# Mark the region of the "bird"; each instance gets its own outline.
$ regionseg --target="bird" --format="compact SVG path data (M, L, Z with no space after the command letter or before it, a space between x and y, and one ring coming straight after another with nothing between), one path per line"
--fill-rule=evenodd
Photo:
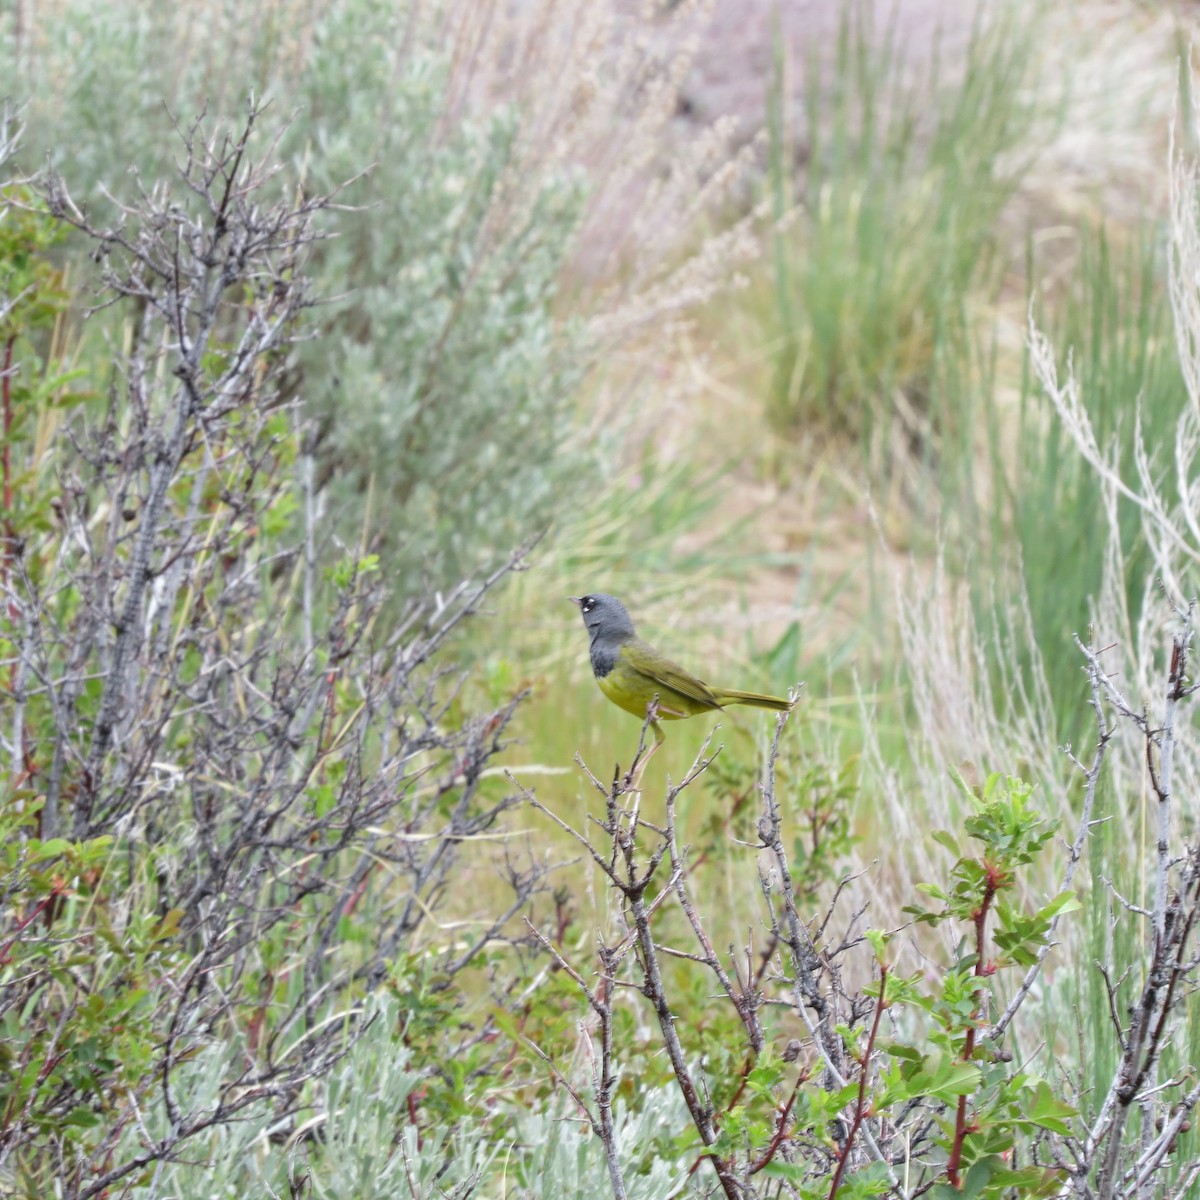
M680 666L636 635L634 624L624 604L614 596L602 592L568 598L578 606L590 640L590 661L597 684L606 697L620 708L644 720L648 719L655 741L640 765L636 761L626 778L632 782L638 765L641 769L666 738L659 721L683 719L738 703L783 712L791 710L791 701L773 695L712 687Z

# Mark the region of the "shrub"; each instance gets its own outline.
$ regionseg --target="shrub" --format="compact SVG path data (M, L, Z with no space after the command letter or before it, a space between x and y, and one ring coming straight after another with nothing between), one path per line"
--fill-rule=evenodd
M100 298L129 322L110 380L63 413L52 445L35 433L34 410L14 421L4 461L26 485L20 504L5 495L3 558L3 750L9 770L0 810L5 840L0 1004L6 1081L0 1107L0 1163L16 1195L85 1198L132 1186L242 1121L290 1131L314 1088L342 1059L364 1028L357 1002L383 985L452 1014L460 974L477 965L539 883L540 868L505 860L513 903L480 919L463 941L443 939L431 926L465 851L513 802L483 774L500 747L517 698L481 714L463 713L442 683L446 638L515 562L509 560L481 583L409 601L396 628L380 622L385 562L352 554L319 579L314 505L302 482L306 425L280 391L313 298L304 262L329 198L287 199L272 165L274 142L256 143L254 108L236 136L199 125L185 132L179 185L160 184L126 208L120 226L95 227L54 176L45 184L45 216L25 207L13 220L74 226L103 262ZM449 1017L437 1030L440 1051L464 1062L490 1031ZM11 320L49 301L36 290L9 298ZM3 379L5 403L47 404L35 390L11 392Z
M207 5L204 32L181 12L134 0L112 5L73 0L61 10L51 43L19 42L10 29L6 69L28 100L25 154L69 166L74 190L88 214L109 210L128 168L151 180L171 170L171 125L204 110L214 120L233 120L248 93L260 94L282 118L296 113L277 150L308 188L329 193L350 179L309 262L323 300L321 338L299 351L289 389L326 419L318 445L325 542L387 551L398 599L454 584L466 570L491 569L510 546L543 528L597 477L595 449L574 433L576 395L590 358L582 326L556 314L563 268L584 211L582 175L531 150L530 115L501 102L477 119L448 120L459 80L451 74L455 56L434 16L381 0L332 0L313 15L305 5L281 5L273 37L270 22L239 22Z
M575 399L590 357L580 324L554 317L561 273L583 210L583 177L529 164L523 116L511 107L448 127L449 63L443 53L404 50L402 9L392 4L354 0L331 8L317 25L304 75L291 93L308 115L290 146L297 157L313 146L307 171L316 187L327 190L371 160L374 167L346 196L361 207L316 254L318 277L340 294L328 311L326 333L301 356L305 392L328 426L322 455L336 527L347 545L379 541L407 588L424 578L439 586L492 562L497 552L546 526L596 479L595 462L575 430Z

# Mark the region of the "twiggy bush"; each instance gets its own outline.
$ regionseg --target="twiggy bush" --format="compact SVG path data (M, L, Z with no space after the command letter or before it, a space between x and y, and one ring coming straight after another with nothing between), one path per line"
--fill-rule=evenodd
M582 430L580 401L598 363L652 333L657 357L667 330L758 248L746 220L706 237L696 232L697 218L727 204L751 159L730 151L727 125L698 135L688 149L662 152L689 56L673 29L687 13L641 21L606 0L542 0L514 6L488 1L281 0L250 20L216 0L181 9L141 0L69 0L23 24L10 18L0 55L15 96L27 101L29 161L69 165L83 207L94 214L133 166L150 180L170 169L170 123L201 111L229 120L250 90L296 120L279 145L306 185L319 192L365 171L328 224L336 236L314 248L310 268L324 299L324 336L299 355L292 387L325 416L318 448L320 478L332 480L325 536L388 554L400 598L496 564L508 546L573 510L572 502L603 483L600 462L614 447ZM627 357L613 390L631 388L638 372Z
M379 621L386 563L352 554L322 577L314 547L320 534L304 415L280 396L314 296L304 268L330 197L290 200L275 167L278 140L260 136L253 106L235 135L199 124L183 133L179 177L136 196L113 227L93 226L56 175L46 179L40 206L8 192L9 216L44 230L71 226L102 263L98 302L124 319L110 379L60 415L51 441L42 426L54 396L9 389L20 362L3 379L5 405L18 404L4 448L5 481L22 480L22 500L6 485L3 508L0 745L8 769L0 809L5 839L0 975L0 1165L7 1194L84 1199L151 1186L161 1165L188 1157L190 1142L257 1118L284 1137L364 1028L355 1000L385 985L413 1004L452 1013L460 974L476 964L538 885L539 870L505 860L514 900L448 939L436 920L465 851L512 802L484 776L517 703L464 715L443 653L447 638L518 558L479 583L408 601L399 624ZM443 1063L485 1044L491 1026L447 1019L436 1028ZM10 323L50 302L36 271L23 291L5 299ZM430 1032L414 1016L407 1029L414 1040Z
M1087 761L1076 759L1085 789L1072 840L1056 855L1055 826L1034 807L1031 784L992 774L975 792L963 785L967 815L960 832L931 835L952 857L938 878L919 887L935 906L909 906L914 923L888 932L868 927L870 900L855 908L849 897L863 886L845 869L822 903L798 889L817 861L832 867L845 852L845 839L813 837L801 869L793 863L794 824L810 807L802 788L778 788L777 768L787 717L781 717L765 768L755 837L735 848L747 895L753 880L761 897L760 920L749 942L718 947L711 931L718 918L698 857L679 839L677 800L712 764L706 740L687 777L667 790L663 822L648 820L640 793L588 776L604 810L587 829L572 828L528 791L527 802L574 838L613 896L614 926L600 936L594 962L567 949L558 930L530 929L587 1002L574 1068L524 1038L571 1096L605 1152L613 1195L628 1196L640 1170L615 1133L627 1098L622 1089L624 1065L645 1055L637 1029L660 1047L684 1105L676 1145L686 1151L669 1194L722 1195L729 1198L872 1196L1177 1196L1200 1177L1200 1159L1178 1151L1200 1093L1183 1052L1168 1053L1186 1032L1197 967L1200 855L1171 834L1172 766L1192 633L1192 610L1180 611L1163 694L1153 715L1130 705L1091 648L1084 648L1098 737ZM1096 824L1097 798L1116 728L1123 723L1142 739L1158 803L1159 841L1153 852L1151 899L1146 906L1120 898L1114 921L1147 927L1130 962L1096 962L1093 974L1108 989L1111 1026L1081 1029L1086 1063L1071 1044L1043 1044L1058 1012L1050 980L1069 966L1055 957L1063 916L1079 908L1076 876ZM725 1055L702 1052L701 1032L719 1008L727 1011ZM1021 898L1049 871L1059 876L1057 889L1031 905ZM939 952L917 933L925 925L947 929ZM1101 1045L1112 1047L1110 1077L1094 1078ZM1017 1056L1012 1047L1033 1045L1033 1054Z

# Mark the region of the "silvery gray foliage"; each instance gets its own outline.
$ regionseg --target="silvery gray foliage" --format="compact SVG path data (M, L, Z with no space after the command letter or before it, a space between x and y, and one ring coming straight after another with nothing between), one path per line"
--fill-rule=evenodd
M254 1110L243 1120L213 1128L191 1142L186 1159L161 1165L145 1183L131 1191L131 1200L211 1200L215 1197L270 1198L298 1193L325 1200L382 1200L448 1197L466 1200L505 1148L469 1121L459 1130L418 1129L406 1121L410 1099L420 1090L428 1075L402 1041L405 1013L395 998L376 992L357 1015L362 1034L326 1076L305 1088L294 1121L282 1124L269 1110ZM188 1090L193 1106L213 1106L234 1067L231 1049L214 1044L181 1071L180 1090ZM143 1118L143 1130L161 1135L169 1128L162 1107L151 1100Z
M310 177L319 189L372 161L370 173L348 195L363 211L348 216L317 253L318 276L343 297L327 308L329 332L302 357L306 387L329 430L323 455L342 537L354 545L365 531L387 545L394 560L439 584L490 563L496 551L546 524L592 478L593 460L574 433L574 398L587 362L587 348L579 328L554 317L562 269L583 212L584 186L575 174L531 165L522 113L502 107L483 120L446 121L452 82L444 54L404 47L404 20L391 5L347 1L330 9L318 27L302 90Z
M510 1174L523 1180L516 1195L522 1200L553 1196L569 1200L589 1200L608 1193L604 1145L578 1118L578 1110L564 1094L557 1105L518 1114L515 1121L514 1160ZM687 1117L678 1093L669 1087L637 1088L637 1103L619 1105L615 1123L615 1148L622 1160L639 1168L630 1170L625 1184L628 1200L656 1200L676 1193L680 1178L684 1178L692 1158L686 1154L671 1156L663 1151Z
M54 44L33 51L14 35L0 41L0 59L18 97L29 100L25 160L68 166L79 204L94 214L108 212L108 196L124 194L130 167L151 180L170 170L172 126L204 110L213 121L235 119L249 91L263 98L278 120L292 119L278 149L307 189L323 192L361 174L326 224L333 237L315 250L308 267L322 301L323 336L301 350L290 387L323 419L318 475L327 516L321 549L360 545L365 533L396 567L393 592L414 597L425 584L447 587L471 571L493 567L506 548L542 529L597 473L597 453L575 432L575 401L589 354L580 325L558 318L563 265L584 213L583 176L558 164L529 130L537 115L499 105L477 120L462 116L453 56L437 7L380 0L335 0L286 30L205 11L203 31L167 7L136 0L115 4L70 0L58 16Z

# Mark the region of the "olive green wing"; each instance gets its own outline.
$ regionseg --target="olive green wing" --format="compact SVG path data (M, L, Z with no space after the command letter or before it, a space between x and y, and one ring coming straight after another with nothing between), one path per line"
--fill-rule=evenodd
M622 647L625 661L662 688L671 690L696 704L699 710L721 708L720 704L711 688L705 683L640 639L635 638ZM663 704L670 703L664 695Z

